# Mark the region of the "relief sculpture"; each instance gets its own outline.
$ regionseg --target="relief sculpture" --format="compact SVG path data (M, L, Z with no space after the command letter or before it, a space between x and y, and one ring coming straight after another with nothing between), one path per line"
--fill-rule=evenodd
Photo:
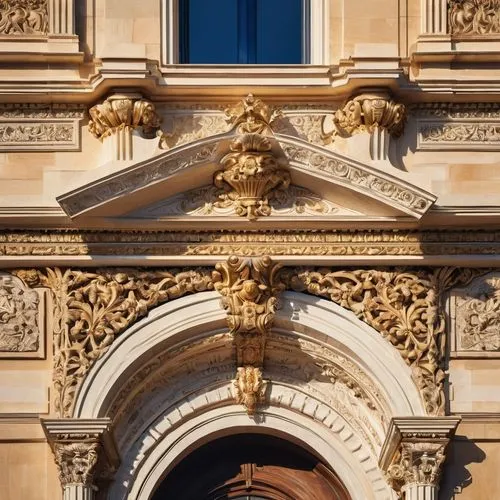
M449 28L452 35L484 35L500 33L500 0L450 0L449 5Z
M45 35L48 31L48 9L47 0L4 0L0 2L0 35Z

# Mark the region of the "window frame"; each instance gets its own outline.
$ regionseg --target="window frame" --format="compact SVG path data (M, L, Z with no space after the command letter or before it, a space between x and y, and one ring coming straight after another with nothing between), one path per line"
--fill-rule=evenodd
M329 27L329 14L328 10L329 0L305 0L305 10L304 15L305 25L302 42L304 49L305 62L296 66L319 65L328 65ZM217 64L203 65L183 64L179 63L179 9L178 0L161 0L161 61L162 67L177 65L185 67L196 66L217 67ZM236 64L228 66L235 67L239 66L248 70L248 66L269 66L267 65L247 65Z

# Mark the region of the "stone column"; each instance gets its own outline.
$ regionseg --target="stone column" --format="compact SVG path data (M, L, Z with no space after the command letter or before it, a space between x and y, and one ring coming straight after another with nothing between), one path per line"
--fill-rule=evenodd
M460 419L456 417L410 417L406 418L394 418L391 422L385 442L383 446L379 462L391 487L399 493L404 500L437 500L443 464L446 457L446 448L454 434Z
M42 423L50 445L53 451L63 492L63 500L94 500L97 489L96 478L97 472L105 470L108 476L110 470L115 471L119 463L118 455L111 435L110 424L110 419L43 419Z
M89 131L110 148L108 155L110 161L124 161L133 159L133 139L132 135L135 129L142 127L144 133L149 134L159 127L160 119L156 112L154 104L147 100L143 99L141 94L116 94L108 97L105 101L90 108L89 113L91 118L89 122Z

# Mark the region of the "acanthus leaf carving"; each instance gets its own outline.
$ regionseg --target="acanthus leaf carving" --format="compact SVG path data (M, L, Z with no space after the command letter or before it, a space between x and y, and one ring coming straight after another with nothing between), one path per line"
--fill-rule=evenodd
M235 398L237 403L242 404L246 408L248 415L254 415L259 404L265 402L265 394L267 382L262 379L262 372L259 367L249 366L242 367L238 367L236 377L233 383L235 390L236 396Z
M19 270L18 275L27 277L32 285L36 284L50 288L55 295L54 314L54 366L53 377L55 392L55 409L58 416L67 417L71 415L77 392L85 376L94 362L104 354L117 336L138 319L144 316L152 307L187 294L214 289L210 270L202 268L143 271L135 269L97 269L92 271L51 269L43 270Z
M405 485L415 484L422 485L431 485L437 487L439 484L445 457L445 449L446 445L442 443L424 442L402 442L399 460L392 464L387 471L387 477L390 485L398 492L404 490Z

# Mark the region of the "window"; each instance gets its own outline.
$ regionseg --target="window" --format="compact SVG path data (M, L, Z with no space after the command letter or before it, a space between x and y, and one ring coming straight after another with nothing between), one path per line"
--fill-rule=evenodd
M179 62L193 64L300 64L309 62L308 46L309 36L309 0L179 0Z

